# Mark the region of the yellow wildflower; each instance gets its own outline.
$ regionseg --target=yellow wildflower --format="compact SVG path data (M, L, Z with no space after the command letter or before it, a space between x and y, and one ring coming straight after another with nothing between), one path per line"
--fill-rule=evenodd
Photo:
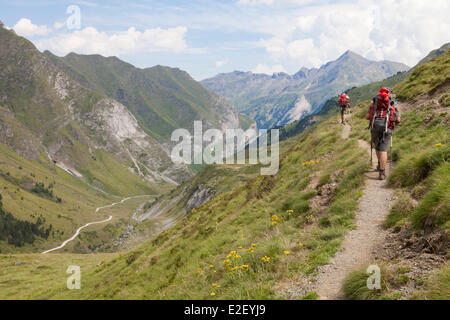
M210 296L215 296L217 294L213 292L212 293L211 291Z
M209 268L214 268L214 265L211 264L210 266L209 264Z
M230 252L227 257L229 259L231 259L236 258L237 254L237 252L235 251L230 251Z
M434 145L437 147L441 147L444 146L442 143L438 143Z
M282 252L286 255L290 255L290 251L286 250Z
M243 247L242 246L238 246L238 249L242 249Z

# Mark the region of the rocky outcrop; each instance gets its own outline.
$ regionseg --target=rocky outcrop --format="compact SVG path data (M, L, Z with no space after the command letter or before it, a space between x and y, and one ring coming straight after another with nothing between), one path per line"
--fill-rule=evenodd
M188 212L195 208L205 203L211 199L215 194L215 191L209 188L203 187L204 186L199 186L194 192L189 199L186 204L186 208Z
M33 160L37 159L43 150L39 140L28 131L20 122L16 121L12 112L5 108L0 106L0 142L3 143L11 148L21 156L29 160Z

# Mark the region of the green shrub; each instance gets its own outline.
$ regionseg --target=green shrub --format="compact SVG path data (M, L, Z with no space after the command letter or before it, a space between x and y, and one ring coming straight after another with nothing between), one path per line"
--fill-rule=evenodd
M411 214L413 210L413 206L411 200L407 194L401 194L396 202L391 209L388 215L384 224L387 227L391 227L398 226L404 222Z
M443 147L436 147L421 152L421 153L402 159L389 177L389 184L398 187L409 187L417 184L423 180L436 168L441 164L448 161L450 158L450 147L447 146Z
M304 295L301 299L302 300L316 300L320 297L319 296L316 292L312 291L313 292L310 292Z
M414 227L418 229L422 228L426 220L436 226L446 226L445 228L449 229L448 222L450 219L450 181L448 178L450 175L450 164L448 163L435 170L435 171L426 182L428 186L429 190L424 197L417 208L413 211L411 219Z
M309 212L310 208L308 201L303 199L302 197L296 196L298 197L291 198L282 204L281 209L282 211L293 210L295 214L299 214Z
M131 264L139 258L143 253L142 251L135 251L128 255L128 258L127 256L126 261L127 265L129 265Z
M449 291L450 283L450 266L447 262L447 265L445 266L427 282L425 291L424 295L426 299L435 300L450 300L450 289Z
M374 289L372 290L367 287L367 280L370 275L364 270L353 271L348 275L344 281L342 290L344 294L345 298L352 300L369 300L378 299L386 290L386 286L383 280L384 270L381 270L381 289Z
M329 173L325 173L327 174L324 174L320 177L319 182L319 186L325 185L326 184L331 183L331 177Z

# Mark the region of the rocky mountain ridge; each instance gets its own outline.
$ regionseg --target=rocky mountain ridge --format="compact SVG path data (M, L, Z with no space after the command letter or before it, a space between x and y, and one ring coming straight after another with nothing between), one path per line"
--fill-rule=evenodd
M328 62L319 68L302 68L292 76L285 73L274 73L273 76L239 71L223 74L201 81L203 85L220 95L229 99L239 111L255 119L259 127L266 128L285 125L319 111L327 100L339 93L350 88L381 80L400 72L406 71L410 68L404 64L388 61L371 61L351 51L347 51L336 60Z

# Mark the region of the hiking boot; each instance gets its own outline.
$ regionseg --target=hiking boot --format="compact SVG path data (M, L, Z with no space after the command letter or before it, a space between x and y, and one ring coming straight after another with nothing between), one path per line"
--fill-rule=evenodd
M379 170L379 180L385 180L386 178L385 170Z

